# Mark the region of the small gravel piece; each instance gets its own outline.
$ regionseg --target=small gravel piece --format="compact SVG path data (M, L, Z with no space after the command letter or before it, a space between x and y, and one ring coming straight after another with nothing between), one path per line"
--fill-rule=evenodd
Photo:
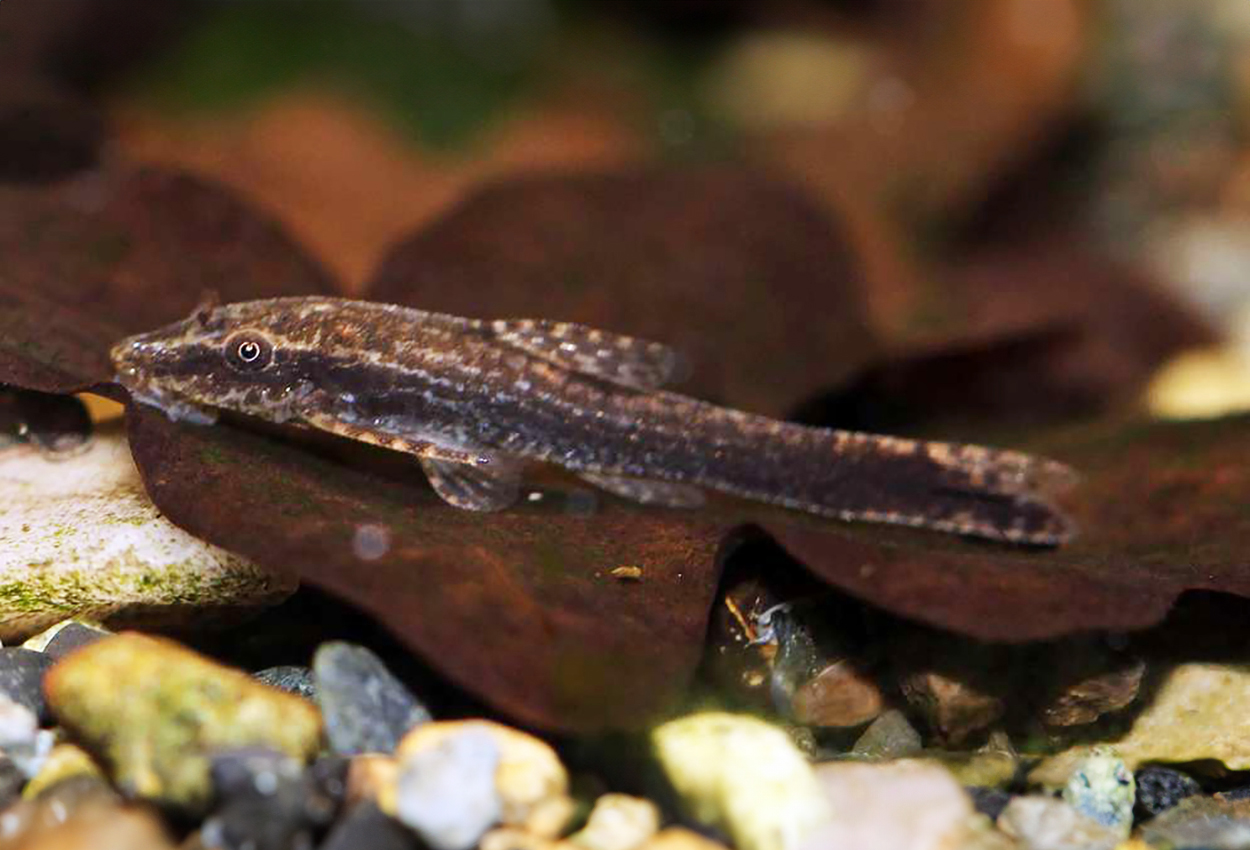
M903 713L894 708L883 713L872 722L856 741L852 748L852 754L860 757L883 760L909 757L919 753L923 746L922 738Z
M213 759L211 773L218 803L217 811L205 821L200 834L205 844L227 850L287 850L313 846L314 835L329 826L338 810L343 797L346 763L338 759L321 761L306 770L300 761L274 751L253 749L223 753Z
M364 801L353 807L349 813L337 823L318 850L388 850L422 850L421 843L414 833L381 811L373 801Z
M43 649L44 654L53 659L57 660L80 648L112 635L110 631L94 626L76 621L68 621L50 637Z
M596 800L587 822L583 828L569 838L570 842L588 850L632 850L650 839L658 832L661 816L657 806L649 800L622 794L604 794Z
M43 653L19 647L0 647L0 694L30 710L42 724L50 720L43 692L43 681L46 673L55 660Z
M79 648L113 633L109 631L77 620L70 619L61 621L22 642L21 646L29 650L41 652L53 659L58 659Z
M1013 799L1004 810L997 821L999 828L1011 836L1019 839L1028 850L1112 850L1122 842L1122 836L1119 830L1098 823L1082 815L1066 802L1055 798L1038 796L1021 796Z
M26 778L31 778L41 770L44 762L54 743L54 733L40 729L34 713L29 708L0 695L0 751L5 754Z
M1197 781L1188 775L1177 770L1161 766L1146 766L1136 772L1137 791L1136 806L1139 815L1144 818L1152 817L1174 807L1182 800L1202 793L1201 787Z
M13 760L5 755L0 755L0 811L2 811L10 804L18 798L27 778Z
M689 817L728 834L740 850L794 850L812 834L830 821L833 809L810 763L782 730L756 717L708 711L672 720L656 727L651 736L660 767Z
M365 647L344 642L330 642L321 645L315 654L313 668L317 701L321 708L331 749L339 755L349 756L371 752L392 753L405 734L414 727L430 720L430 714L401 682L395 678L376 655Z
M503 804L496 786L496 774L500 761L500 751L491 735L483 729L470 727L448 736L433 746L410 753L400 763L395 792L395 817L417 832L425 843L434 850L469 850L502 817Z
M996 820L1013 798L1012 794L997 788L969 786L964 789L972 799L975 808L978 813L986 815L990 820Z
M1063 799L1082 815L1098 823L1119 831L1126 837L1131 829L1135 794L1134 776L1121 759L1104 752L1097 752L1079 763L1063 790Z

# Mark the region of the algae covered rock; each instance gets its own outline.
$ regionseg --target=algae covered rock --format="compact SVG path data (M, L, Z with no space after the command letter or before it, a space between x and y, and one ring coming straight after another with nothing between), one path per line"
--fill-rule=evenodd
M52 713L73 736L105 764L118 786L132 795L197 811L207 805L211 791L209 774L210 757L214 752L253 746L266 747L305 761L318 751L322 735L320 714L308 701L258 683L247 674L216 663L170 641L127 632L86 646L59 662L49 673L45 685Z
M131 623L153 624L183 620L191 609L200 621L215 607L225 610L276 603L294 590L294 583L194 537L165 519L146 495L123 434L116 425L101 430L86 450L65 460L51 460L30 446L13 447L0 454L0 474L5 500L0 516L0 638L26 637L71 615L99 620L125 614Z
M660 765L687 812L697 820L725 831L740 850L791 850L800 846L815 830L829 821L832 809L810 765L785 732L761 720L749 716L712 712L692 715L662 724L653 731L652 739Z

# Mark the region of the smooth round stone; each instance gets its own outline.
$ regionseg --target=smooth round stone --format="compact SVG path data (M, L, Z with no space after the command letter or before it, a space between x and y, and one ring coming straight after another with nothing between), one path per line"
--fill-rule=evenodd
M395 788L395 816L419 834L425 844L434 850L468 850L476 845L483 835L502 818L503 803L496 787L496 774L501 758L500 750L491 734L484 729L469 727L445 738L433 746L412 752L401 760Z
M312 662L317 701L321 708L331 749L339 755L349 756L372 752L391 753L405 734L414 727L431 719L428 711L399 680L395 678L376 655L365 647L344 642L328 642L319 647Z
M502 805L501 823L506 826L519 826L527 833L546 839L554 838L563 833L573 809L568 793L569 781L567 772L553 748L544 741L532 735L489 720L437 721L421 725L404 737L395 754L401 769L419 754L438 749L448 742L469 733L489 735L498 750L500 763L494 774L494 785ZM396 782L381 788L378 802L384 812L396 815Z

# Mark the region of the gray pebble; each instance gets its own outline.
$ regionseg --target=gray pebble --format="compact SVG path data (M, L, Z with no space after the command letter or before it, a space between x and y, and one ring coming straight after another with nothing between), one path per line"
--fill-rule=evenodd
M44 653L18 647L0 647L0 694L30 710L42 724L51 720L44 697L42 688L44 676L55 660Z
M0 810L4 809L18 798L27 778L14 761L6 756L0 754Z
M971 798L977 812L986 816L991 820L996 820L1014 797L1011 793L997 788L969 786L964 789Z
M313 668L317 702L321 708L331 749L337 754L347 756L368 753L392 753L403 735L415 726L431 719L429 713L400 681L394 677L377 656L365 647L344 642L330 642L321 645L315 654Z
M892 709L885 712L873 721L853 745L852 754L863 758L884 759L902 758L918 754L922 749L923 743L920 735L900 711Z
M366 800L359 803L337 823L318 850L408 850L422 850L422 846L414 833L381 811L374 802Z
M73 651L112 635L110 631L71 620L55 632L43 649L43 653L54 660L58 660Z
M340 759L322 759L306 769L300 761L280 753L262 749L245 749L221 753L212 759L211 774L217 804L214 813L202 824L201 837L206 846L228 850L286 850L313 847L314 835L328 826L336 815L345 793L346 762Z

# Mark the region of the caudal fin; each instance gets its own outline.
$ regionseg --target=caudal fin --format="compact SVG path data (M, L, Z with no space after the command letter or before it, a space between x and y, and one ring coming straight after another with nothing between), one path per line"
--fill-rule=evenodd
M717 488L746 497L846 520L887 523L1028 545L1056 546L1073 539L1076 527L1051 500L1074 484L1078 477L1067 465L1019 452L975 446L898 438L773 423L769 433L767 464L739 455L722 466Z

